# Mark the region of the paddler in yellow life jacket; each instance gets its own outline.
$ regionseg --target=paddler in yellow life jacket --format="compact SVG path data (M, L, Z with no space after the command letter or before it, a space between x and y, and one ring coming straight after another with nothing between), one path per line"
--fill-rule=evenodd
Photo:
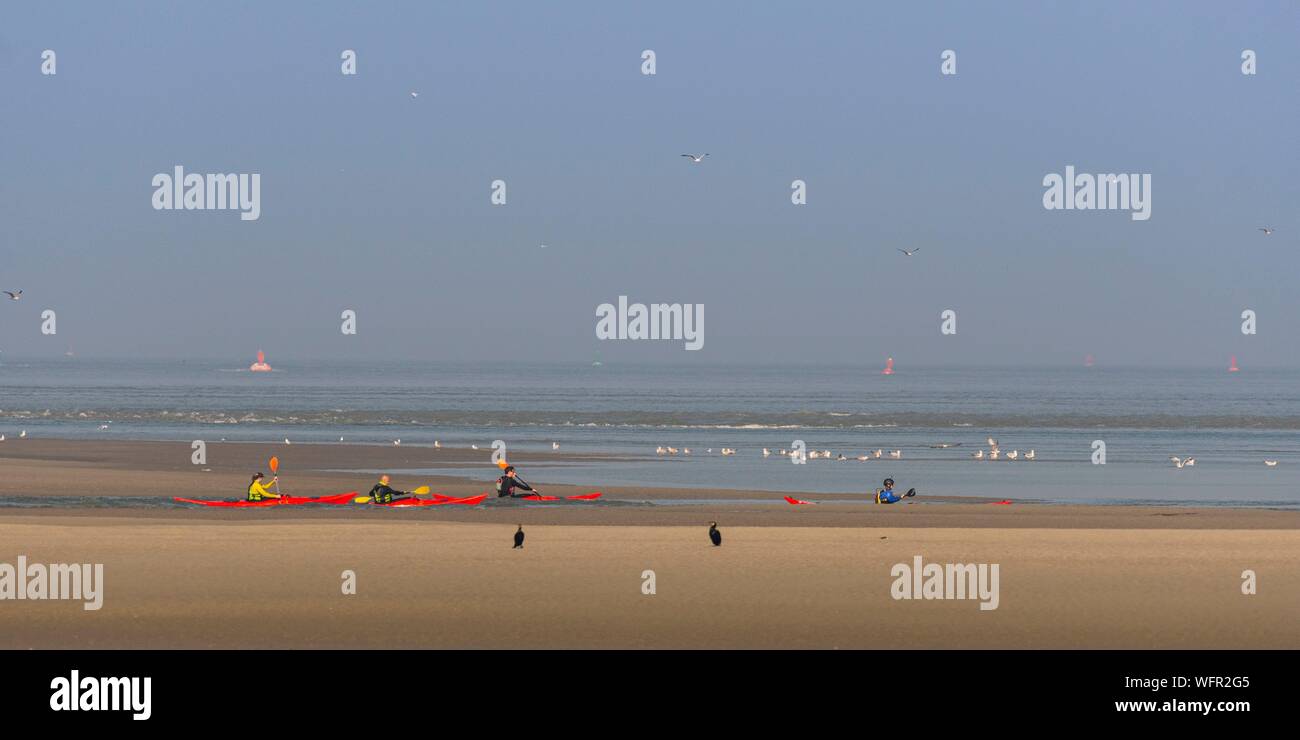
M261 472L254 474L247 490L247 501L260 501L266 499L277 499L282 498L280 494L268 490L261 482L264 476ZM277 475L272 480L272 484L279 480Z
M412 495L411 493L396 490L389 486L390 476L386 474L380 476L378 483L370 490L369 495L371 499L371 503L378 504L387 504L404 497Z

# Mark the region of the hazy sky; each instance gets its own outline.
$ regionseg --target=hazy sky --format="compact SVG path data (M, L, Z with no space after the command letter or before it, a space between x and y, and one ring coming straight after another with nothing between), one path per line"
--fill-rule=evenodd
M0 288L26 290L21 302L0 301L0 357L62 354L230 357L238 365L263 347L272 359L355 358L582 360L678 362L852 361L875 365L891 354L901 364L1078 363L1086 352L1109 364L1224 364L1234 352L1245 365L1300 365L1300 220L1296 216L1300 154L1300 7L1292 2L865 3L652 3L19 3L0 16ZM597 342L595 307L622 294L634 301L705 304L705 349L687 353L680 342ZM198 173L261 173L261 219L243 222L235 212L154 211L152 177L179 165ZM1042 178L1069 165L1088 173L1151 173L1152 218L1134 222L1125 211L1045 211ZM941 336L939 313L956 310L958 335ZM1257 311L1259 335L1242 336L1240 312ZM791 180L808 182L808 205L791 205ZM358 311L358 335L339 332L343 309ZM506 180L508 205L489 203L491 181ZM57 336L40 334L40 312L57 311ZM357 51L358 75L340 74L342 50ZM641 50L657 52L657 75L641 75ZM957 52L957 75L939 74L944 49ZM57 52L57 75L41 75L42 50ZM1242 75L1242 50L1257 52L1258 74ZM710 152L700 166L679 157L682 152Z

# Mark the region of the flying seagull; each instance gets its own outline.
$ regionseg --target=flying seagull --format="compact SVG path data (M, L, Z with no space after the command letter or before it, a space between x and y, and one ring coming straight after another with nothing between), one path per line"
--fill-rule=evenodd
M898 250L907 256L912 256L915 252L919 251L919 248L916 248L909 251L909 250L898 248Z
M690 158L695 164L701 163L705 157L710 155L706 153L702 155L687 154L683 154L680 156Z
M413 99L418 98L419 93L415 91L411 91L409 96Z
M3 291L11 299L16 301L20 299L22 295L23 291L19 289L17 292Z
M1271 235L1275 229L1267 227L1258 227L1258 230L1262 231L1266 235Z

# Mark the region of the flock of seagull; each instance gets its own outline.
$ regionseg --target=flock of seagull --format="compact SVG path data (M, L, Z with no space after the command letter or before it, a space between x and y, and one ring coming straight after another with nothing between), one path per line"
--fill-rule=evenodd
M979 460L988 460L995 461L1004 458L1009 461L1015 461L1021 459L1028 461L1032 461L1036 459L1036 449L1030 449L1022 455L1018 449L1003 453L1000 449L999 444L996 439L989 437L986 441L989 446L987 453L982 449L976 452L971 455L972 459Z
M843 461L855 460L864 462L875 459L902 459L903 454L901 450L886 451L882 449L877 450L851 458L842 453L836 454L829 450L811 450L806 453L807 459L821 459ZM1018 450L1002 453L996 439L988 437L989 450L979 450L970 456L975 460L998 460L1004 458L1010 461L1021 460L1032 461L1036 459L1036 451L1031 449L1022 454ZM691 449L687 447L658 446L655 451L658 456L692 455ZM1196 466L1196 458L1171 456L1169 459L1177 469ZM767 458L774 454L783 457L798 456L800 452L783 449L774 452L768 448L762 448L762 457ZM721 456L734 456L738 451L734 448L723 447L718 449ZM1278 466L1278 460L1264 459L1265 467L1273 468ZM960 444L943 443L930 446L934 448L950 448ZM552 451L560 450L560 442L552 442ZM440 440L433 440L433 449L441 449ZM27 438L27 430L20 430L19 439ZM393 439L393 446L401 446L401 439ZM100 431L109 429L107 423L99 426ZM478 444L471 444L471 450L479 450ZM286 437L283 444L292 445L291 440ZM5 442L6 436L0 433L0 442ZM705 453L712 454L714 448L707 448ZM343 442L344 438L340 437L338 442Z
M989 436L986 441L990 449L980 449L969 456L974 460L981 460L1035 461L1037 456L1035 448L1022 453L1017 448L1007 452L1002 451L997 440ZM854 458L827 450L812 450L806 452L806 459L821 459L841 461L857 460L863 462L876 459L902 459L903 455L901 450L886 451L882 449L877 449L872 452L859 455ZM657 456L691 455L691 449L660 445L654 450ZM768 448L761 448L762 457L767 458L775 454L782 457L797 457L800 452L783 449L775 451ZM1189 456L1184 458L1171 455L1170 460L1179 469L1196 466L1196 458ZM722 456L736 455L737 449L724 447L719 449ZM960 446L960 444L943 443L930 446L937 449ZM1264 459L1264 465L1270 468L1277 467L1278 460ZM714 448L708 448L705 452L712 454ZM558 449L558 443L553 443L553 449Z

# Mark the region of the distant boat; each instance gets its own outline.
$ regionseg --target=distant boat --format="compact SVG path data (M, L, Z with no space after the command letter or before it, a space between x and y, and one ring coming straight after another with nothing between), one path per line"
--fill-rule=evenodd
M1228 368L1228 372L1238 372L1240 369L1237 364L1237 360L1234 354L1230 359L1230 367Z
M882 375L890 375L894 374L893 364L894 362L892 357L888 357L885 368L881 372Z
M259 350L257 354L257 362L250 365L249 370L255 372L268 372L272 371L271 366L265 362L265 355L263 351Z

